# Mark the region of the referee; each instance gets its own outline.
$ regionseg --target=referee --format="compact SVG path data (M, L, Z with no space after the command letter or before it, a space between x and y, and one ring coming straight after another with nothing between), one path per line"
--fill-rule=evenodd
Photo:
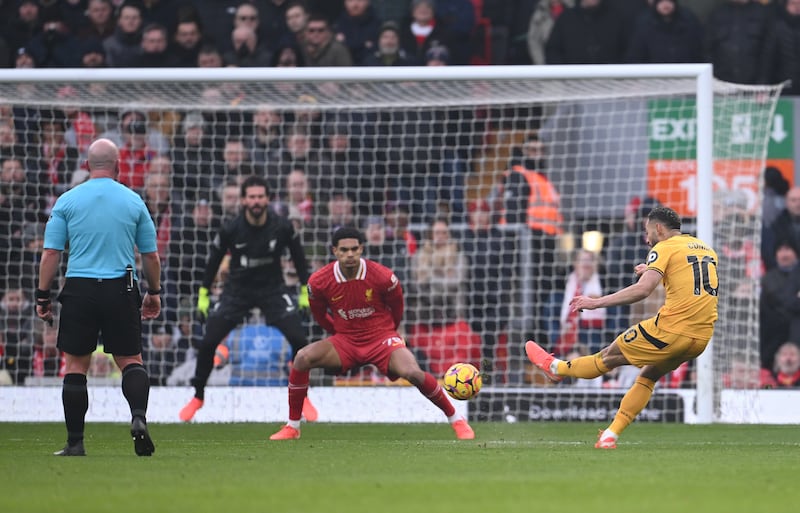
M148 403L149 379L141 358L141 318L152 319L160 314L160 261L157 253L155 228L143 200L134 192L116 181L119 171L119 149L109 139L99 139L91 144L88 150L89 180L60 196L54 206L46 227L36 300L37 316L52 324L50 289L56 277L62 251L69 245L69 256L64 287L58 297L61 307L57 346L65 353L66 366L62 392L67 438L65 448L53 454L60 456L85 456L84 435L85 415L88 409L87 374L93 352L101 334L105 351L112 354L117 365L122 371L122 391L130 406L132 416L131 429L136 455L149 457L155 449L147 428L145 417ZM135 276L135 246L139 250L150 289L142 301Z

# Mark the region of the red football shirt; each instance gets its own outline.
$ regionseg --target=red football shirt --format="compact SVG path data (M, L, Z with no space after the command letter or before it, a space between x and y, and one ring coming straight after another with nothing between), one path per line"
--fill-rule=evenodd
M404 303L402 288L397 278L391 270L375 262L361 258L357 276L350 280L346 279L340 268L338 261L329 264L315 272L309 279L308 286L310 307L315 320L328 332L348 336L354 343L365 342L373 342L376 337L396 330L402 318Z

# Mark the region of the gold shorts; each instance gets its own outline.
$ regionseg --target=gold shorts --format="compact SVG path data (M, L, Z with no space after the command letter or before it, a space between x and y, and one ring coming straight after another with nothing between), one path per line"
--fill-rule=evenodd
M700 355L708 344L708 340L702 340L668 332L661 329L656 325L656 316L629 328L618 336L615 341L618 347L630 364L640 368L646 365L652 365L666 372L672 370L685 361L691 360Z

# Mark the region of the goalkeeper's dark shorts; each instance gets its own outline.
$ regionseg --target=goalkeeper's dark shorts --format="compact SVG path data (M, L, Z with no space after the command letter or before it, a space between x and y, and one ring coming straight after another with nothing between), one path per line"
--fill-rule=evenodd
M142 346L141 335L141 297L137 286L128 292L125 279L68 278L58 297L61 307L57 345L59 349L72 355L79 356L91 354L96 349L99 338L105 352L121 356L133 356L141 353Z
M274 324L287 317L296 316L300 319L297 305L290 295L283 289L263 290L244 290L228 286L221 295L220 299L209 315L222 317L229 321L240 322L247 317L252 309L258 307L267 324Z
M251 290L241 291L228 288L221 296L213 311L209 313L206 336L211 338L214 343L218 343L236 325L240 324L250 313L253 308L258 307L266 323L279 329L291 345L295 353L308 343L307 334L297 307L290 295L281 289L268 291L260 290L256 292Z

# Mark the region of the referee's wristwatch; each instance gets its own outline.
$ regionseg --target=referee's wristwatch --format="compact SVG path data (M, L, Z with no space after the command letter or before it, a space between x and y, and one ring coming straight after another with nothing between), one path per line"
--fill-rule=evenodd
M147 290L147 294L150 295L161 295L162 291L162 289L160 288L156 290L157 289L149 289L149 287Z

